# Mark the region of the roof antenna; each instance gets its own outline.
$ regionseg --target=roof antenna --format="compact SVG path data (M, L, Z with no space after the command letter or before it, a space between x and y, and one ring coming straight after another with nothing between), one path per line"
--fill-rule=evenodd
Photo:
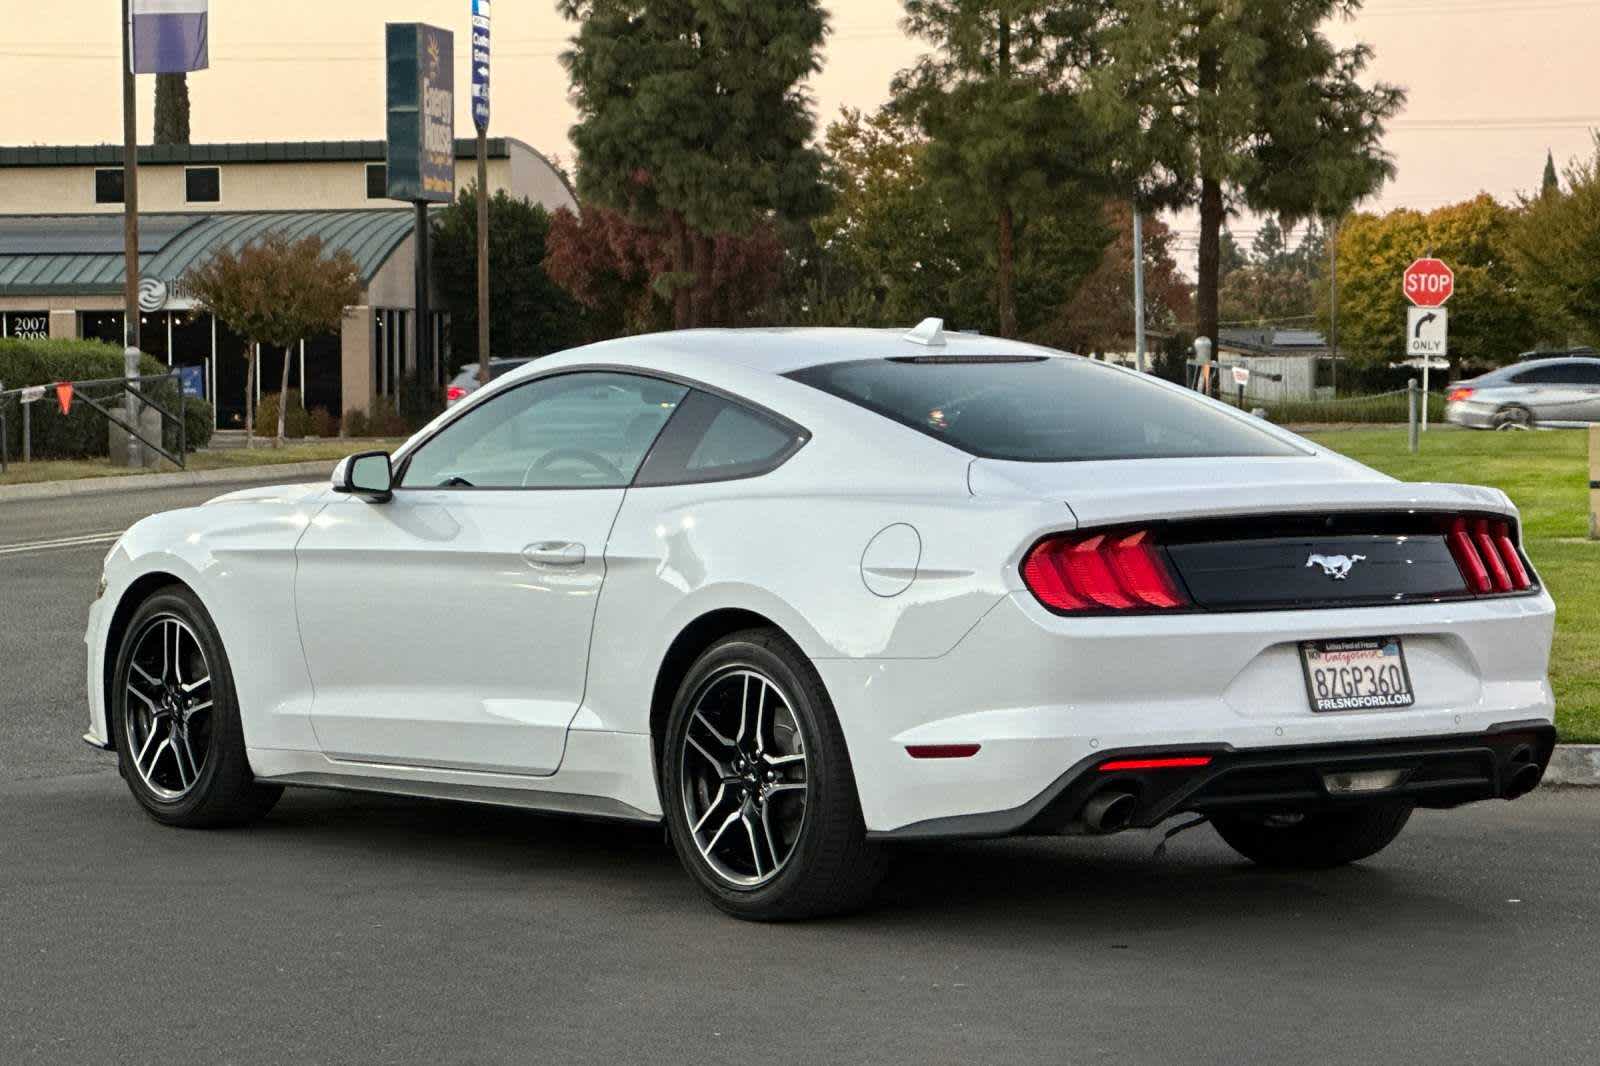
M942 318L931 317L924 320L912 330L902 336L905 341L930 347L945 347L945 340L943 328L944 323Z

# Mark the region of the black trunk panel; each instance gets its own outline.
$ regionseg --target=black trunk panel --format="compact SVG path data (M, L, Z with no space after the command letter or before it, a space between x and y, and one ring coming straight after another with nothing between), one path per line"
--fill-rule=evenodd
M1198 607L1209 609L1234 610L1328 606L1362 606L1467 597L1469 590L1443 536L1437 533L1329 533L1168 543L1167 554Z

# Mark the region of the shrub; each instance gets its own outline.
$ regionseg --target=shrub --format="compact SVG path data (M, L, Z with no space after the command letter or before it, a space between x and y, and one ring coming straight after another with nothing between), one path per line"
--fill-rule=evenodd
M339 436L339 421L325 408L318 407L311 410L312 436L323 438L331 438Z
M299 391L289 389L285 426L285 439L298 439L312 435L312 421L310 413L303 407ZM255 420L255 432L258 437L269 438L276 437L279 413L279 393L270 393L263 396L257 408Z
M207 400L191 396L184 401L183 410L185 425L185 447L192 453L208 446L214 433L214 408ZM165 442L169 451L176 451L178 441L177 426L167 421L165 431Z
M96 341L0 339L0 383L7 390L66 381L83 381L119 378L124 374L121 348ZM73 459L108 455L108 421L86 403L75 402L69 415L62 417L53 395L32 406L32 453L36 458ZM5 402L7 445L13 458L21 454L21 415L19 402L14 397ZM172 411L177 403L177 385L165 383L148 389L151 399ZM84 390L100 403L121 405L122 390L113 384ZM170 369L147 355L141 363L141 375L157 376Z

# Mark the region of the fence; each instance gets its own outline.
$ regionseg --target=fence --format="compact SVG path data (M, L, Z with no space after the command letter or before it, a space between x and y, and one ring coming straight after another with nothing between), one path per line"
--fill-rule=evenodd
M1258 403L1246 395L1243 406L1248 409L1262 408L1266 410L1268 420L1278 424L1404 424L1409 419L1409 401L1407 388L1374 394L1323 399ZM1446 404L1445 397L1431 393L1428 397L1430 423L1443 423ZM1239 404L1237 390L1230 390L1225 396L1230 403Z
M0 384L0 473L5 473L11 461L9 419L14 418L21 420L21 461L32 461L34 408L43 400L48 411L62 385L70 388L68 404L81 402L104 418L108 425L116 425L154 453L184 470L187 456L186 397L181 373L176 371L166 375L91 380L43 385L7 390ZM155 400L142 386L158 387L162 383L173 384L176 390L177 410L172 411ZM123 394L131 394L140 413L130 426L118 409ZM152 439L138 428L144 411L153 411L159 414L159 426ZM167 422L174 423L176 432L176 452L165 448Z

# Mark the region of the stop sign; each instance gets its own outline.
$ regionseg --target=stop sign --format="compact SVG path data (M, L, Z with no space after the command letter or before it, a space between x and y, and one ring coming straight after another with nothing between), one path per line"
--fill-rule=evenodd
M1454 273L1443 261L1433 258L1419 258L1405 270L1403 277L1403 287L1405 294L1413 304L1423 307L1440 307L1450 299L1454 288Z

